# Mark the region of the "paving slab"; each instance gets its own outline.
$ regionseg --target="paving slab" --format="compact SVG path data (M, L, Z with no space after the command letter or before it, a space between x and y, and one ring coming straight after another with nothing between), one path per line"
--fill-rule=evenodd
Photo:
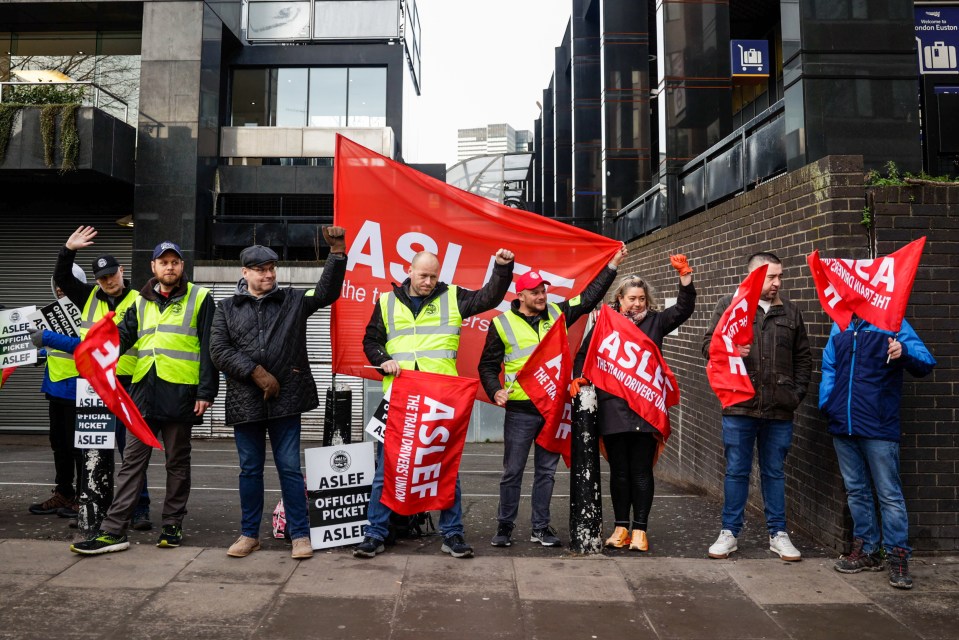
M413 588L423 587L444 589L453 592L474 592L481 596L504 595L516 596L513 560L509 558L499 558L483 557L467 559L456 559L444 554L443 556L430 556L417 558L406 567L405 586Z
M545 560L541 559L519 558L513 560L519 597L524 600L611 602L633 602L633 596L617 563L601 555L586 558Z
M292 559L288 552L272 551L257 551L244 558L235 558L228 556L225 549L205 549L177 575L177 581L190 582L248 583L251 575L257 576L257 584L284 584L296 568L300 561Z
M70 553L66 544L61 547L67 553L50 553L52 547L48 541L30 540L5 540L0 543L0 566L5 574L37 574L51 576L61 573L77 562L78 558L75 554Z
M299 563L283 589L287 595L304 595L330 597L357 598L372 597L395 599L399 594L404 582L408 556L382 554L373 559L358 559L348 555L317 553L312 559Z
M641 606L634 604L612 602L581 603L537 601L523 601L522 606L522 620L526 638L537 640L589 640L598 639L621 640L651 640L659 638L652 629Z
M771 617L788 633L790 638L802 639L813 638L840 638L844 640L918 640L922 638L872 604L845 605L833 604L807 605L803 603L792 605L777 605L769 612Z
M50 639L72 635L83 636L90 633L102 638L118 638L127 637L125 630L128 618L139 610L152 594L152 591L112 588L109 592L109 597L103 597L103 591L91 591L83 595L74 587L55 587L47 583L10 601L0 601L0 618L4 632L15 632L16 637L23 638Z
M914 579L915 588L908 592L895 590L889 585L887 571L877 572L861 572L857 574L836 574L867 595L895 593L944 592L959 592L959 563L955 557L943 557L941 558L914 558L909 562L910 573Z
M436 631L457 634L462 638L511 636L517 633L517 621L521 619L520 602L512 595L481 595L477 593L453 592L443 589L407 586L401 595L394 618L394 629L413 631L418 631L429 637Z
M20 597L21 592L28 591L36 588L48 580L50 576L41 574L28 574L0 573L0 606L12 599Z
M254 638L277 638L285 640L313 639L334 640L383 640L391 637L391 622L395 606L393 599L365 598L335 598L283 593L278 596L271 611L256 628Z
M866 603L868 599L857 589L851 587L833 568L833 560L809 559L798 562L784 562L778 560L742 560L727 562L724 568L745 594L761 605L790 604Z
M637 601L648 595L665 596L669 595L706 596L745 595L726 570L726 561L708 561L690 558L645 558L637 561L632 559L615 560L631 588L636 592Z
M745 597L732 596L718 597L699 597L680 594L671 596L649 596L642 598L640 603L648 621L658 638L665 639L700 640L739 640L770 639L781 640L784 636L782 629L771 619L763 609ZM821 638L825 636L810 636L810 638Z
M160 549L153 545L132 545L127 551L90 556L83 556L70 552L68 548L58 547L67 557L80 557L79 561L50 581L50 585L61 587L90 588L111 591L120 585L128 589L155 589L164 586L197 557L204 549L197 547L181 547L174 549Z
M245 584L223 583L203 583L174 581L157 590L138 614L138 623L148 627L155 625L166 626L171 623L187 629L197 626L233 627L252 631L255 625L266 612L279 588L275 585L252 583ZM194 635L202 637L202 632Z
M873 596L873 602L884 612L926 640L955 640L959 635L959 592L925 592L919 586L909 591L894 591L890 586L890 592Z

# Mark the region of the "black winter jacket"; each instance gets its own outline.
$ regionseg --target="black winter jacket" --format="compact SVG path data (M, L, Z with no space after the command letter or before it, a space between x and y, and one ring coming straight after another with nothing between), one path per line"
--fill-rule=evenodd
M231 425L300 414L319 406L316 384L310 368L306 340L306 327L309 317L319 309L330 305L339 298L347 261L344 255L331 254L312 296L302 289L277 288L258 299L248 292L246 280L240 279L236 294L219 302L214 317L211 342L211 355L214 365L226 375L226 424ZM259 364L277 379L280 389L278 397L264 402L263 391L251 380L251 373Z
M676 304L660 312L651 309L637 326L661 349L664 337L684 323L693 313L695 309L696 290L692 282L687 286L679 285ZM597 388L596 391L599 411L598 420L600 435L605 436L619 433L632 432L659 433L657 429L637 414L624 399ZM593 331L589 331L583 342L574 364L574 376L581 376Z
M792 420L794 412L805 396L811 378L812 360L808 338L800 310L785 297L781 296L782 305L772 305L767 313L757 304L753 327L753 340L750 352L743 360L756 394L753 398L723 409L723 415L740 415L775 420ZM721 317L732 301L733 295L727 295L720 300L714 310L709 327L703 336L702 351L705 358L709 360L709 348L713 333Z
M495 327L490 326L478 368L481 383L490 400L493 400L494 394L503 387L499 377L505 357L506 346ZM617 271L606 266L583 290L575 305L567 300L557 304L565 316L567 328L573 324L583 316L587 314L600 302L615 278ZM522 315L519 310L519 300L515 299L506 314L514 314L522 318L538 331L539 323L549 317L547 309L533 317ZM531 400L507 400L506 410L539 415L539 412Z
M471 290L457 287L457 304L462 317L466 318L494 308L503 300L512 280L513 262L503 265L495 264L490 280L479 290ZM372 316L367 326L363 342L364 353L371 365L378 366L392 358L386 350L387 335L378 301L373 307ZM393 292L401 303L412 309L412 303L408 292L409 278L400 285L393 284ZM448 289L448 284L440 282L422 303L421 310Z
M212 403L217 395L219 386L219 376L210 359L210 331L213 319L215 303L211 292L203 301L198 311L197 328L200 345L199 385L176 384L160 379L157 375L155 366L138 382L131 386L131 397L145 419L154 421L199 424L204 420L194 412L196 400L203 400ZM157 303L161 310L184 299L187 289L187 281L182 281L169 297L159 294L156 289L158 282L152 277L140 291L140 295L150 303ZM138 335L137 304L129 308L118 327L120 336L120 354L124 353L136 343Z

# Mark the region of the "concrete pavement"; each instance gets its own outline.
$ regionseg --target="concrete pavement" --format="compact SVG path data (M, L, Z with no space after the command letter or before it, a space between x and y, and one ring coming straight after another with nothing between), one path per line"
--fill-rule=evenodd
M463 462L464 508L467 537L477 550L477 558L457 561L440 553L438 536L402 541L374 560L355 560L345 548L321 552L308 561L292 561L286 542L268 538L265 520L262 550L243 560L226 557L225 549L237 534L236 454L231 441L195 441L194 484L183 547L167 550L154 547L157 532L131 532L131 550L97 557L80 557L67 550L74 533L63 518L30 515L25 507L49 494L53 462L45 437L0 435L0 638L377 638L528 638L532 639L759 638L959 638L959 558L933 557L913 559L916 588L907 593L890 588L883 573L839 574L832 569L833 558L812 541L793 536L806 558L800 563L784 563L768 551L760 514L751 513L737 553L729 561L708 560L704 552L717 533L718 503L667 483L659 483L650 526L651 551L643 555L620 550L585 558L571 556L566 549L548 549L528 542L529 499L523 498L513 547L494 550L487 541L494 531L501 444L468 445ZM568 472L558 473L552 519L563 541L568 540ZM150 469L150 485L157 505L162 499L162 466L158 457ZM276 480L267 469L268 505L276 499ZM603 504L607 534L612 522L609 502Z

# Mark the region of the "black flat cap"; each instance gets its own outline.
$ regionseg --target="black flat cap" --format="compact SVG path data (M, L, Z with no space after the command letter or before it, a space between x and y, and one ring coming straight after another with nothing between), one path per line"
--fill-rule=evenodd
M253 245L242 250L240 254L240 262L243 267L253 267L272 262L278 262L278 255L270 248L260 245Z

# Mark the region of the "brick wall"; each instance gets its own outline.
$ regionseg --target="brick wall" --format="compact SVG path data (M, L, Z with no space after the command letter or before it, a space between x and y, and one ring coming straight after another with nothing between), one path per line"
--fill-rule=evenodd
M786 465L789 528L800 529L829 548L842 549L849 537L850 523L845 506L845 495L830 438L817 409L819 364L831 323L819 304L804 258L815 249L830 257L867 258L874 244L883 255L932 229L908 315L941 363L933 378L905 384L903 470L912 521L911 537L916 550L956 550L957 546L957 461L953 357L958 354L948 326L959 313L959 279L954 277L959 257L954 251L959 235L955 217L959 188L871 188L869 198L876 220L874 234L860 223L867 200L861 157L833 156L758 186L754 190L630 244L630 256L619 272L641 274L658 289L660 297L675 296L677 278L668 261L669 253L682 252L690 258L698 293L696 312L675 336L665 338L664 352L680 384L683 400L673 411L673 435L656 471L661 477L721 496L724 471L719 404L706 379L701 343L711 313L720 297L732 292L746 274L746 257L759 250L773 251L784 261L784 295L801 308L813 350L813 381L796 417L793 446ZM751 504L761 506L757 472L753 474ZM749 527L765 526L754 511L748 517Z

